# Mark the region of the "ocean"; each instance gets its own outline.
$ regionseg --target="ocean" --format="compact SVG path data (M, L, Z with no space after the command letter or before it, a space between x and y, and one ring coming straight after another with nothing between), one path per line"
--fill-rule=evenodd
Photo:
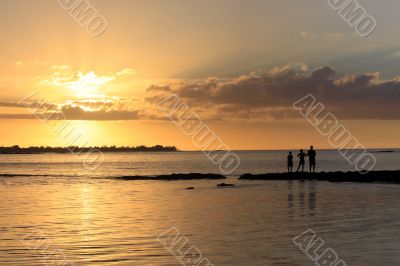
M310 229L325 243L316 254L330 248L348 265L398 265L400 261L400 211L397 205L400 200L399 185L386 184L333 183L310 181L251 181L237 180L241 174L250 173L285 172L287 151L237 151L241 161L240 167L225 180L151 181L127 181L115 179L120 176L169 174L174 173L220 173L218 167L214 165L200 152L136 153L106 153L104 163L95 171L86 171L77 156L65 154L0 155L0 265L182 265L180 253L163 242L166 232L179 232L179 237L200 252L204 262L214 265L313 265L314 263L307 254L294 244L293 238ZM335 150L317 151L317 171L353 171L354 167L348 164ZM400 150L389 153L373 152L377 159L376 170L399 170ZM215 186L220 182L233 183L235 187L219 188Z

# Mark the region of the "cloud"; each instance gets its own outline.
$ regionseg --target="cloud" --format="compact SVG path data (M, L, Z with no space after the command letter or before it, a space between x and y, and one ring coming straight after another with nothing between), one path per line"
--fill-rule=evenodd
M14 66L15 65L19 67L45 67L49 66L50 63L48 62L44 62L37 60L33 61L20 61L14 62Z
M69 95L73 95L79 98L102 98L107 97L106 93L114 86L119 86L118 82L123 83L132 78L136 73L132 68L125 68L118 71L101 74L94 71L86 71L88 72L73 69L69 66L65 65L51 66L51 74L39 78L40 80L38 83L39 86L60 89Z
M32 98L34 101L24 101L23 103L10 101L0 101L0 107L6 107L23 108L27 111L24 113L0 113L0 119L40 119L40 117L47 118L51 120L58 120L62 119L69 120L90 120L105 121L128 120L135 120L146 117L144 111L142 116L139 115L140 110L135 110L132 106L133 101L122 100L110 101L112 100L104 101L86 100L69 102L62 104L58 104L46 102L45 99L38 99Z
M54 70L66 70L70 68L70 66L66 65L56 65L49 67Z
M316 35L315 33L304 32L300 32L300 36L304 38L313 37L317 36Z
M188 82L172 86L163 85L158 88L155 84L147 90L150 95L146 100L152 102L169 94L176 94L191 106L200 107L207 109L218 109L220 117L242 117L245 113L248 118L252 118L250 114L254 114L254 118L260 117L278 119L297 117L292 108L292 104L299 99L310 93L326 106L328 111L334 112L339 118L346 119L400 119L400 76L390 80L381 80L378 73L351 74L341 75L337 73L335 69L329 66L322 66L312 71L305 71L306 67L294 69L288 66L280 68L274 68L263 73L252 73L227 80L212 79L196 82Z
M21 103L12 101L8 101L0 100L0 107L8 107L21 108L25 108L25 105Z
M27 105L29 104L33 104L35 103L31 103L16 101L8 101L0 100L0 107L4 107L23 108L27 108ZM53 109L51 110L57 109L58 106L56 104L46 103L42 103L40 106L37 104L34 106L38 106L42 109Z
M340 32L324 32L326 33L322 33L322 36L328 37L339 38L344 36L344 34Z
M319 102L325 105L327 111L334 113L340 119L400 119L400 76L389 80L383 80L378 73L348 74L340 74L332 66L322 66L312 70L299 62L282 67L276 67L266 71L257 71L231 78L208 78L203 80L189 81L183 81L173 80L150 86L147 90L144 98L126 99L121 99L117 97L95 98L68 101L64 103L48 103L48 107L53 107L50 112L62 112L67 120L162 120L166 117L157 107L155 103L161 99L175 94L196 113L205 120L248 121L260 122L272 120L300 119L299 115L293 109L292 104L309 93L313 94ZM0 114L0 118L19 119L31 119L35 117L24 114L8 114ZM22 107L20 103L0 100L0 107Z
M126 68L124 69L123 69L117 72L116 75L119 76L128 76L135 75L136 73L136 71L134 69Z
M58 87L67 87L74 90L88 89L92 89L94 90L106 84L115 79L115 76L105 76L107 75L101 76L97 75L94 71L90 71L86 73L79 71L66 71L62 72L56 72L46 79L42 80L40 84L42 85L46 85Z
M62 108L62 112L65 116L66 120L94 120L101 121L124 120L135 120L139 119L139 115L137 111L109 111L105 110L93 111L86 111L80 107L66 106Z
M306 32L302 31L304 32L300 32L300 36L303 38L309 38L320 37L335 38L339 38L344 36L344 34L340 32L328 32L318 33Z
M34 116L36 115L30 114L0 114L0 119L38 119Z
M75 120L98 121L111 121L136 120L140 119L138 111L109 111L105 110L93 111L86 111L80 107L65 107L60 111L48 113L39 112L36 114L0 114L0 119L38 119L42 118L47 120Z

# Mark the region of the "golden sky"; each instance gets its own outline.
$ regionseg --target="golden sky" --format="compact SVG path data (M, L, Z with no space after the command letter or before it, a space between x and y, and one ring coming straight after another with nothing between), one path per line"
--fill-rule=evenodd
M311 144L320 148L331 148L325 137L320 135L308 122L293 112L292 103L311 92L367 147L400 147L399 135L400 131L399 118L400 80L398 71L400 63L399 35L397 31L399 2L393 0L385 1L385 7L373 0L363 0L363 6L377 19L377 28L369 37L360 37L325 1L251 0L190 1L70 0L78 4L87 4L107 21L107 29L97 37L91 36L72 13L61 6L67 0L53 1L0 0L0 122L2 126L0 145L64 145L64 141L21 104L21 100L37 92L54 108L51 112L64 113L66 121L94 145L173 145L186 150L198 149L195 144L160 112L153 100L175 94L209 125L231 149L281 149L305 147Z

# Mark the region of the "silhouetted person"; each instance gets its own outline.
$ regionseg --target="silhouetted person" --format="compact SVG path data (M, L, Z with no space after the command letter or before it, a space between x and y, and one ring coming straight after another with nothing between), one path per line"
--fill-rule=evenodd
M315 173L316 161L316 152L313 147L314 146L310 146L310 150L308 151L307 155L309 158L310 174L311 172Z
M305 157L306 155L303 150L304 149L300 149L300 153L296 156L300 159L299 164L297 171L298 172L301 166L302 169L302 172L304 172L305 161Z
M288 171L289 173L293 172L293 157L292 152L289 152L289 155L287 157L287 163Z

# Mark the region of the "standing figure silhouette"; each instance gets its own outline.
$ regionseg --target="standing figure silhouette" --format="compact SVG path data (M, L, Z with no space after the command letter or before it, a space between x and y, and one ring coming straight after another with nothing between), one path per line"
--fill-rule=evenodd
M309 161L310 173L315 173L316 161L316 151L315 151L313 146L310 146L310 150L307 153L308 158L309 156Z
M300 149L300 153L296 156L300 159L299 164L297 171L298 173L301 166L302 170L301 172L304 172L305 161L305 157L306 155L303 150L304 149Z
M293 156L291 151L290 151L288 156L287 157L287 163L288 171L289 173L293 172Z

